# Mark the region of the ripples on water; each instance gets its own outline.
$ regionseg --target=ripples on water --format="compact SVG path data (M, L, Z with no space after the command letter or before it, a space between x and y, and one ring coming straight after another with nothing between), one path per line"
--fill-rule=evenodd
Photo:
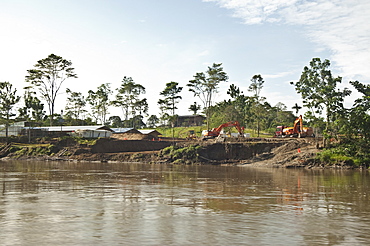
M2 245L363 245L369 243L368 229L370 225L368 187L369 189L369 176L368 172L351 171L264 169L241 167L199 166L186 166L131 164L32 162L1 162L0 167L0 226L0 241Z

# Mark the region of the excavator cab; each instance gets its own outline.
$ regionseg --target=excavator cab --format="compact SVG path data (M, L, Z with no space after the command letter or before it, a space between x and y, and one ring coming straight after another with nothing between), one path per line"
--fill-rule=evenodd
M299 116L294 122L294 126L292 127L281 126L277 126L274 137L298 137L298 138L310 136L308 137L314 137L313 129L310 127L303 127L303 123L302 116Z
M277 126L274 137L282 137L283 133L284 126Z

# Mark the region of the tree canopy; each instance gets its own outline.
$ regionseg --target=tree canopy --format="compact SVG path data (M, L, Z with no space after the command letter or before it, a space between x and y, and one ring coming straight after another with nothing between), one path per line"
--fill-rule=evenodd
M78 78L72 67L72 62L62 58L63 57L51 54L47 58L39 60L34 66L34 69L27 70L28 74L25 81L30 83L37 88L43 99L46 100L49 110L50 120L50 124L52 124L53 114L54 116L55 104L56 98L59 92L64 81L69 78Z
M6 137L8 137L8 128L11 115L12 116L16 116L12 112L12 110L15 104L19 102L20 98L21 97L16 95L17 90L13 87L11 83L7 82L0 82L0 114L2 118L5 118L6 132Z
M133 119L136 115L138 111L140 114L147 113L148 109L148 104L146 98L140 100L140 95L147 93L145 87L140 84L134 82L134 80L130 77L124 76L124 77L119 88L116 89L117 93L115 98L116 99L112 101L112 105L119 107L122 109L124 116L124 120L127 124L130 114ZM132 121L132 123L134 122L136 121Z
M304 67L302 74L299 81L290 83L295 86L295 88L298 94L301 94L303 100L304 106L310 109L315 113L320 114L325 112L326 116L326 126L324 132L326 135L325 139L330 138L331 134L336 134L333 130L333 124L339 115L343 113L344 105L343 107L344 98L352 93L348 88L341 90L337 87L342 81L342 77L333 77L331 72L329 69L330 63L329 59L322 62L320 58L313 58L309 65Z
M207 71L204 74L203 72L197 73L193 76L194 79L189 81L187 85L189 87L189 91L194 93L194 96L199 97L203 104L203 108L205 112L207 120L207 128L209 128L209 120L211 113L209 109L212 105L214 96L218 91L219 85L222 82L227 82L228 78L227 74L223 70L222 63L216 64L218 63L213 63L212 67L208 67Z

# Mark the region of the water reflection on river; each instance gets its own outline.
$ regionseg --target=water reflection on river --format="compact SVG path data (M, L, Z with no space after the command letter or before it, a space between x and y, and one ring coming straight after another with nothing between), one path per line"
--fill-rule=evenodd
M368 194L370 183L368 172L352 171L265 169L238 167L200 166L177 166L133 164L31 162L0 162L0 245L361 245L370 243L370 207Z

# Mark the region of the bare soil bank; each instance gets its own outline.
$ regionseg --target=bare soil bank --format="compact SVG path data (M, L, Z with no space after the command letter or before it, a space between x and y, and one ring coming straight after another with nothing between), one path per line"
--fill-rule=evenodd
M53 154L38 156L26 154L22 155L15 153L3 151L5 159L31 159L54 160L83 161L114 162L133 162L156 163L170 163L174 161L172 158L161 154L161 150L172 145L182 148L190 146L201 146L198 151L196 160L187 161L186 164L240 165L249 166L288 167L319 167L322 165L316 162L314 157L319 150L317 144L319 140L314 138L294 139L260 138L216 139L205 141L164 138L160 141L140 140L125 140L110 138L101 138L92 146L88 145L78 144L73 141L60 141L55 144Z

